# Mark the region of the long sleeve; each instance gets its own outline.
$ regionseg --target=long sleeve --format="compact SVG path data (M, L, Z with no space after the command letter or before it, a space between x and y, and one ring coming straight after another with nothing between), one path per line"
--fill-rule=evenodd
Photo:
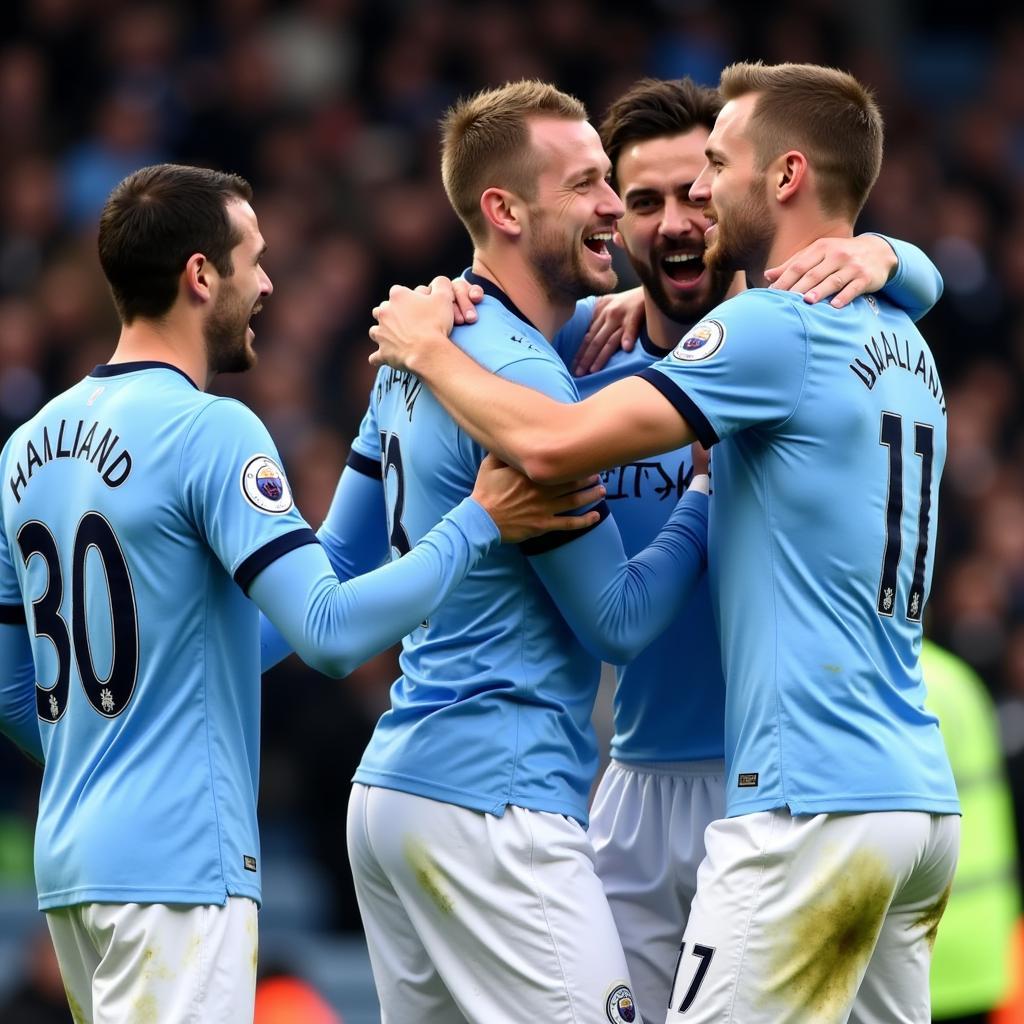
M409 633L436 609L499 539L497 527L479 504L468 498L462 501L405 556L352 580L341 583L332 570L327 556L320 544L295 548L266 567L253 581L248 594L303 660L326 675L342 676Z
M708 496L700 493L687 491L656 538L632 559L627 559L617 527L610 518L585 535L552 551L530 557L530 562L573 631L593 654L613 664L625 664L638 654L669 625L682 608L706 566Z
M326 518L316 534L338 579L343 582L379 567L388 555L385 505L381 481L347 466L342 473ZM293 648L266 616L261 614L261 670L265 672L293 652Z
M0 730L18 745L30 758L41 764L43 757L37 714L35 686L35 667L27 627L23 624L0 624Z
M896 271L881 292L887 299L903 309L915 322L929 312L943 293L943 283L940 273L934 264L922 250L913 244L884 235L879 235L892 247L897 256L898 264Z

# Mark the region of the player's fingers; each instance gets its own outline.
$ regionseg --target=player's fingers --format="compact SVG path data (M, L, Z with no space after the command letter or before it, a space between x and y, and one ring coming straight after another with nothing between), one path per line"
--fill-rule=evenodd
M606 487L602 484L598 483L574 492L561 495L553 501L552 508L555 512L569 511L587 506L601 500L606 494Z
M771 287L778 290L804 292L810 287L818 283L824 275L824 270L818 271L822 261L808 262L801 260L792 260L780 267L780 272Z
M628 312L624 321L621 342L621 347L626 351L632 351L634 344L639 335L644 319L645 310L642 304Z
M623 335L623 327L618 327L606 338L602 346L597 351L592 358L588 372L594 373L603 368L611 357L621 347Z
M579 530L594 525L600 521L600 514L596 509L579 515L559 516L550 516L543 526L544 532L567 531Z
M852 281L843 271L837 271L829 274L818 283L803 289L804 298L806 302L813 303L841 292L848 286L857 289L861 287L856 277Z
M842 308L864 293L864 288L860 286L855 282L851 282L830 299L830 305L837 309Z
M414 290L416 294L426 295L430 295L430 290L428 286L424 285L418 285Z
M591 361L600 346L600 342L596 342L593 333L595 329L593 323L584 338L583 342L574 359L571 369L572 375L581 376L588 372Z

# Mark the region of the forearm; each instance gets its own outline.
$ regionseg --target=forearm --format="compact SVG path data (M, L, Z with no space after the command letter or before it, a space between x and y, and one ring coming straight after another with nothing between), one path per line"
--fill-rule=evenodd
M707 495L688 492L650 545L631 559L626 558L616 526L611 519L589 535L552 552L530 559L562 614L583 644L596 656L614 664L623 664L633 659L668 627L684 606L707 564Z
M342 473L326 518L316 534L337 578L343 582L375 569L383 563L389 552L383 491L380 479L347 466ZM293 652L293 647L267 617L260 614L261 671L266 672Z
M935 304L943 293L943 282L938 270L925 253L915 245L883 235L878 235L891 246L897 257L897 267L881 293L890 301L899 306L915 321L925 315Z
M296 549L264 570L253 584L249 594L303 660L328 675L342 676L411 632L440 605L477 562L499 541L498 529L479 505L467 498L405 556L360 577L343 583L332 573L323 552L314 546Z
M424 344L409 362L411 371L422 379L453 418L478 444L535 480L548 483L568 481L626 462L677 448L693 440L693 432L668 401L647 383L635 377L616 382L581 403L563 403L486 371L452 343Z

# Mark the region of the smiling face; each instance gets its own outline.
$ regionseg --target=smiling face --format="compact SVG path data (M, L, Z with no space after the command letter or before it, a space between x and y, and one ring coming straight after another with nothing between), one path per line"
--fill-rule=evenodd
M767 173L758 170L754 146L746 134L746 128L758 98L756 93L749 93L730 101L724 106L708 139L705 152L707 161L690 192L690 198L701 206L710 224L705 236L707 246L705 260L709 267L726 272L742 270L758 275L763 271L776 234L776 226L768 196Z
M572 302L591 294L602 294L613 290L617 283L610 248L617 219L622 215L623 207L606 179L611 167L596 131L588 122L549 118L533 118L530 122L530 138L539 166L535 197L529 204L525 232L528 257L549 300L558 303Z
M700 204L690 200L689 191L705 162L704 149L710 132L702 126L681 134L648 139L625 145L618 158L616 175L625 210L618 227L622 243L636 273L661 313L680 324L692 324L725 298L732 275L706 269L704 259L706 221Z
M263 298L273 292L272 283L260 264L267 245L259 231L256 215L249 203L242 199L227 204L228 217L240 240L231 251L233 274L220 278L218 292L203 328L209 368L212 373L242 372L256 364L257 357L252 344L255 336L248 322L261 307Z

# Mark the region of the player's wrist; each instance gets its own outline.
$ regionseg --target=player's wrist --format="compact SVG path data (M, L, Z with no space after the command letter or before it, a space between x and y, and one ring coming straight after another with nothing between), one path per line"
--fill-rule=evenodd
M701 493L705 495L710 495L710 476L706 473L701 473L693 476L687 488L688 493Z

